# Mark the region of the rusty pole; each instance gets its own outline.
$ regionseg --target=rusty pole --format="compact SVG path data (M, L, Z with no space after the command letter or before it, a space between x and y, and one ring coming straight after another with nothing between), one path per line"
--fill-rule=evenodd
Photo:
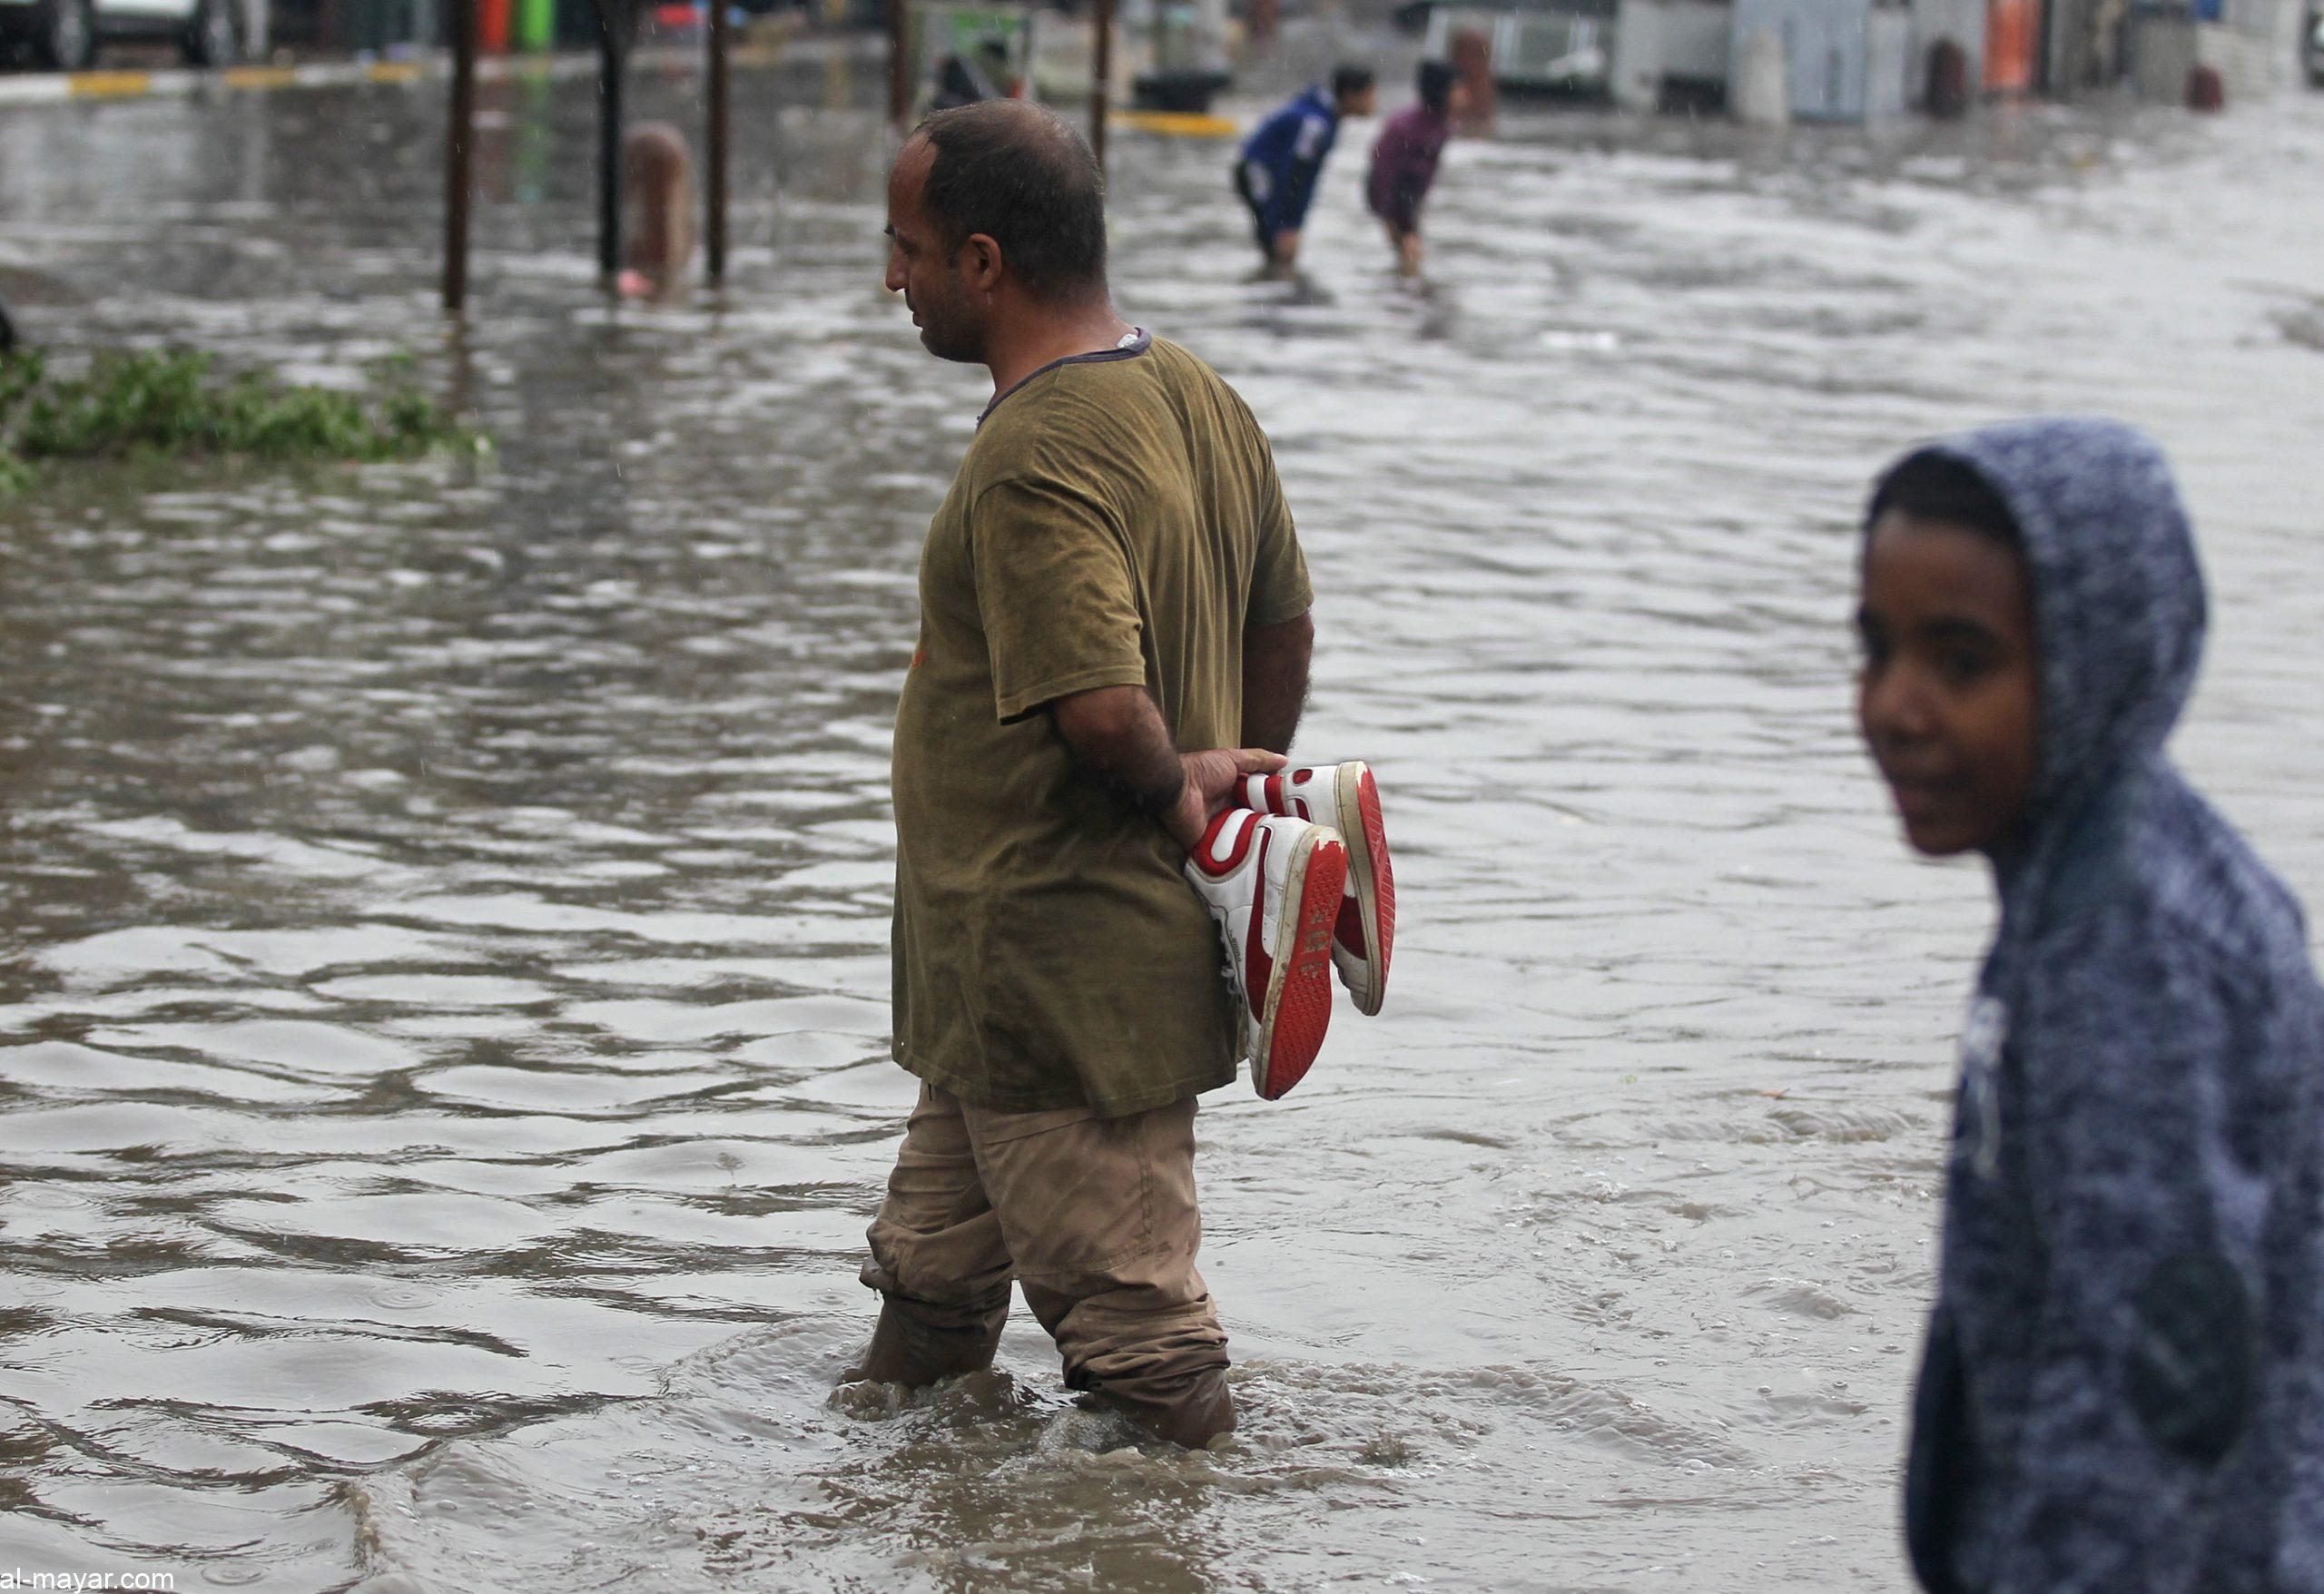
M474 0L451 0L449 16L453 35L453 74L447 137L445 236L442 284L443 308L454 314L463 313L467 298L475 112L476 12Z
M610 282L621 270L622 145L623 142L625 71L630 15L628 0L596 0L601 26L599 177L599 263L602 277Z
M909 58L909 39L908 0L889 0L888 10L890 62L888 103L889 123L901 129L909 118L912 97L912 67Z
M1106 162L1110 79L1112 73L1112 41L1115 6L1112 0L1096 0L1094 10L1093 84L1090 113L1089 143L1098 168L1102 172Z
M724 282L727 253L729 122L729 0L710 0L705 192L706 215L704 232L706 277L713 285Z

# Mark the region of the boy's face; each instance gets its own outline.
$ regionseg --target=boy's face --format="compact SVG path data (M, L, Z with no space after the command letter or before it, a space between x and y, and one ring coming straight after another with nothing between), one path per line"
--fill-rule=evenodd
M1376 109L1377 93L1376 84L1367 84L1364 88L1338 94L1336 98L1336 110L1339 116L1359 118L1371 116Z
M1858 696L1859 723L1869 751L1889 787L1911 845L1933 856L1991 849L2009 836L2024 814L2037 770L2038 659L2028 578L2021 556L1997 541L1969 527L1890 512L1876 520L1866 543L1857 625L1863 652Z

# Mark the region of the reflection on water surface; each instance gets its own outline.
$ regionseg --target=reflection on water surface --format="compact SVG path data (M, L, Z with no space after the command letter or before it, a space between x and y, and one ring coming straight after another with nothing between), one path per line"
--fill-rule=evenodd
M1905 860L1853 747L1847 715L1850 516L1871 469L1908 438L2010 408L2108 407L2158 428L2180 455L2205 533L2221 638L2182 751L2295 882L2315 896L2312 553L2324 110L2298 102L2210 123L2037 112L1871 142L1560 117L1451 154L1425 294L1394 287L1344 155L1310 233L1308 291L1254 287L1216 144L1119 140L1116 245L1124 308L1216 362L1271 428L1324 596L1311 756L1364 755L1389 782L1409 915L1391 1015L1340 1024L1318 1075L1285 1105L1223 1093L1205 1117L1208 1271L1234 1333L1245 1433L1217 1455L1149 1454L1064 1402L1038 1328L1012 1329L1000 1373L903 1402L828 1386L870 1321L853 1257L910 1092L885 1056L888 720L911 635L916 543L982 402L974 373L931 364L877 287L880 142L864 111L821 112L821 72L747 78L733 292L611 317L587 290L586 87L505 86L490 106L474 326L448 338L430 311L434 100L395 90L0 113L0 258L29 323L69 346L173 337L324 375L407 345L503 439L498 458L346 472L72 475L5 511L0 637L8 1007L0 1017L0 1564L178 1571L182 1589L606 1587L637 1573L732 1589L1903 1588L1892 1480L1928 1263L1950 1038L1986 914L1977 875Z

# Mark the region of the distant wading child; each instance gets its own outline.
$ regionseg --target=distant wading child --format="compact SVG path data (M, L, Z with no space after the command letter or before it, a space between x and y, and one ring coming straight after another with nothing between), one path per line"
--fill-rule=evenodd
M1381 219L1397 257L1400 275L1417 278L1421 266L1420 212L1452 131L1451 117L1456 77L1453 68L1443 62L1427 62L1417 71L1420 103L1390 117L1374 145L1367 186L1368 207Z
M1335 143L1340 122L1345 117L1371 115L1377 101L1373 72L1357 65L1342 65L1334 71L1328 93L1322 85L1312 86L1261 123L1240 150L1234 174L1236 190L1251 212L1256 241L1265 260L1265 275L1280 279L1293 277L1305 221L1325 161Z
M625 298L657 297L679 287L691 262L694 246L694 217L691 158L683 134L666 123L647 123L631 129L624 139L622 148L625 207L625 268L616 278L617 291Z
M1965 1037L1942 1237L1941 1279L1915 1402L1906 1501L1909 1550L1925 1588L1987 1594L2283 1591L2324 1589L2324 1296L2319 1296L2319 1176L2324 1176L2324 1012L2297 902L2161 751L2194 680L2206 606L2189 529L2167 463L2149 439L2110 421L2051 419L1994 426L1912 454L1884 477L1872 500L1862 558L1861 727L1914 846L1932 855L1982 851L1993 862L2002 912Z

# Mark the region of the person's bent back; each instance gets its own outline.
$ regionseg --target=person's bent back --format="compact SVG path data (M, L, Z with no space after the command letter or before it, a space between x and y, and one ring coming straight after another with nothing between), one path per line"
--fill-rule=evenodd
M1321 85L1309 87L1262 122L1242 146L1235 171L1236 187L1251 212L1256 239L1270 275L1285 276L1294 271L1306 216L1344 118L1370 114L1377 102L1374 77L1368 68L1345 64L1334 70L1328 92Z

